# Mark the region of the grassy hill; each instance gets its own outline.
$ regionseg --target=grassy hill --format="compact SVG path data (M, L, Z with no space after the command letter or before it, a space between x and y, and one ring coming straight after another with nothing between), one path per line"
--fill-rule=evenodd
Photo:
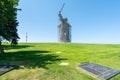
M5 44L4 46L5 50L5 54L4 55L0 55L0 62L3 62L16 65L18 65L21 67L18 69L16 69L5 74L0 76L0 80L96 80L96 79L84 73L80 70L78 69L78 65L82 62L92 62L106 66L120 70L120 57L118 57L120 54L120 45L118 44L79 44L71 43L73 44L67 43L68 44L60 43L20 43L18 46L14 47L10 47L9 45ZM111 80L120 80L120 74L110 79ZM59 64L63 62L66 63L68 63L68 65L64 66Z

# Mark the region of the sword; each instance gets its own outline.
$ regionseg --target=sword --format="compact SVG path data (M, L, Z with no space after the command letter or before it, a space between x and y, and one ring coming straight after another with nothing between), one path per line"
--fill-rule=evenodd
M59 12L60 15L65 5L65 3L64 3L61 8Z

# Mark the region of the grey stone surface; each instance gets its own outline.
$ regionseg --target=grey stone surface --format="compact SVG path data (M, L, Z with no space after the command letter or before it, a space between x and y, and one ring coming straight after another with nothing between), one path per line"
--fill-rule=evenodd
M118 70L117 70L107 67L93 63L84 63L86 64L79 65L79 69L80 68L95 76L103 80L107 80L116 75L120 73L120 71Z
M4 63L0 63L0 75L2 75L3 74L16 68L18 68L18 66L14 65L9 65Z

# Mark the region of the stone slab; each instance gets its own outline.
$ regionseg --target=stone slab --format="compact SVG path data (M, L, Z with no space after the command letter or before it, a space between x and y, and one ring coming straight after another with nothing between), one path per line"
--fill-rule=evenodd
M69 65L69 63L63 62L58 65L63 65L64 66Z
M80 65L79 64L79 68L83 69L84 70L90 74L94 76L103 80L107 80L116 75L120 73L120 70L117 70L107 67L97 64L93 63L84 63Z
M16 68L18 68L18 66L14 65L2 64L0 64L0 75L1 75L12 70Z

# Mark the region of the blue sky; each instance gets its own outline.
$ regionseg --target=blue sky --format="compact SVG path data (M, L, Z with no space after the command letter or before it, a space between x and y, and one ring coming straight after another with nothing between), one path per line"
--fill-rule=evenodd
M28 42L58 42L58 30L57 25L60 23L58 19L58 12L60 9L63 3L65 3L65 6L62 12L63 17L67 17L68 19L68 21L72 27L72 42L87 43L118 43L120 44L120 5L120 0L20 0L18 8L21 8L22 10L23 11L18 11L18 15L17 17L19 22L18 31L19 35L21 39L18 41L23 42L27 41L26 40L26 31L28 34Z

